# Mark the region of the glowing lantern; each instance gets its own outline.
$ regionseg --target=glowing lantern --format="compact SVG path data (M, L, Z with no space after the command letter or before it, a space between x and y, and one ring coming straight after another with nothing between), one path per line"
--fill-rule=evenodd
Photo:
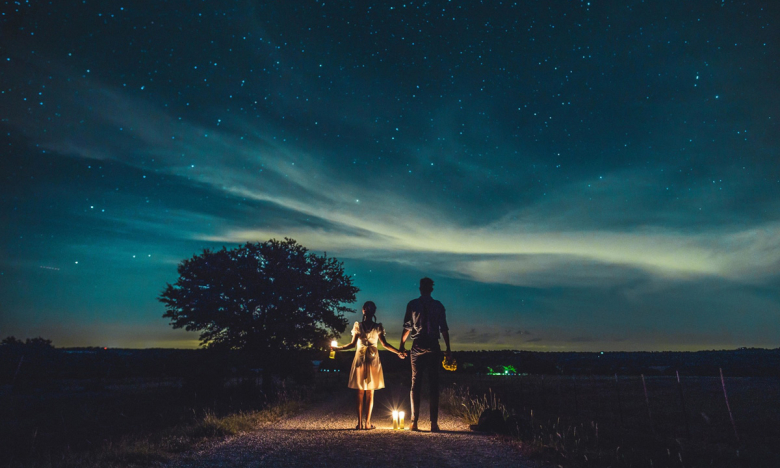
M335 349L331 349L329 357L330 359L334 359L335 357ZM333 347L337 347L338 345L337 341L335 340L334 339L331 343L332 348Z
M402 411L392 410L393 426L393 430L404 430L404 423L405 413Z
M445 370L449 371L453 371L457 370L457 361L453 358L447 359L446 355L442 362L442 365Z

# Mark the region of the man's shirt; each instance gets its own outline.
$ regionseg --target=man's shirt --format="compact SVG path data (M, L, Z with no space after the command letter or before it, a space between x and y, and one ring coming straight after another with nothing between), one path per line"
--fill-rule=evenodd
M440 336L440 332L444 332L448 331L445 308L439 301L434 299L429 296L422 296L409 302L407 306L404 321L404 330L410 330L410 337L412 340L422 338L432 340L438 340Z

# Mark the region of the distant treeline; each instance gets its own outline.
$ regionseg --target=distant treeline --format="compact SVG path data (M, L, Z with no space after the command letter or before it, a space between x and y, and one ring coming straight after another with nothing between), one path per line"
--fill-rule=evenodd
M458 363L457 373L476 374L505 374L590 375L621 375L674 376L676 371L688 376L718 376L720 367L728 376L780 377L780 349L749 349L689 352L591 352L541 352L519 351L457 351L453 353ZM396 371L409 366L409 360L400 361L389 352L380 351L384 371ZM345 353L334 361L324 360L321 365L322 369L337 368L343 372L349 370L352 358Z
M69 379L88 379L169 378L189 380L212 379L221 379L259 375L258 361L255 357L238 351L163 349L127 349L91 347L83 348L54 348L48 340L38 339L25 342L6 338L0 345L0 385L31 386L37 387L46 382ZM311 361L317 357L311 353L297 353L280 356L273 361L281 376L302 379L309 378L314 371Z
M578 375L610 375L614 374L627 375L674 375L678 371L682 374L690 376L718 376L720 367L729 376L747 376L780 377L780 349L749 349L688 352L596 352L539 352L517 351L480 351L455 353L460 364L459 371L478 373L499 373L507 371L516 373Z
M238 351L153 349L54 348L48 340L36 339L25 342L5 339L0 346L0 385L15 384L67 379L181 378L186 379L238 377L259 374L259 360L252 356ZM615 352L595 353L573 352L485 351L462 351L454 353L458 363L458 373L483 374L490 373L580 375L674 375L676 371L689 376L718 376L720 367L728 376L747 376L780 377L780 349L752 349L688 352ZM274 361L281 375L307 380L316 369L338 368L347 372L352 359L351 353L339 353L336 360L329 360L324 352L305 352L280 354ZM392 372L404 369L409 365L409 360L400 360L392 354L382 351L382 361L386 371Z

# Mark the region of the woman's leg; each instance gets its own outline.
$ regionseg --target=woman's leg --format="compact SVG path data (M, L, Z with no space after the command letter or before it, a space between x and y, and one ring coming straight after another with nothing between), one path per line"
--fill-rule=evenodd
M357 389L357 398L356 407L358 418L358 423L356 427L357 429L361 429L365 427L362 423L363 403L364 394L364 390Z
M365 390L366 395L367 415L365 426L368 430L371 426L371 419L374 401L374 390Z

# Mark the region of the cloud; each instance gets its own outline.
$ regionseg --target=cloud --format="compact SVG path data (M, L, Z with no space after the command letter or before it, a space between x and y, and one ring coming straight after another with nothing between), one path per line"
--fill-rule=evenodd
M593 342L598 341L596 338L589 336L576 336L568 339L567 341L573 343Z
M460 344L486 344L500 342L504 342L501 340L502 334L497 331L479 331L475 328L472 328L466 332L459 333L457 334L453 334L452 340Z
M418 255L440 256L441 272L482 282L541 287L564 285L586 287L619 285L655 277L683 280L711 276L757 284L780 272L780 223L770 222L738 230L713 227L692 232L653 226L616 229L612 226L578 228L577 202L559 210L573 193L584 190L581 181L561 186L546 200L537 200L489 222L464 224L453 210L442 209L447 200L418 199L415 188L389 190L393 183L376 183L376 177L360 178L339 164L319 158L294 145L271 136L278 132L268 123L253 124L254 134L245 138L235 129L249 125L238 123L223 130L176 119L149 103L94 82L80 87L80 99L67 104L72 115L91 118L95 127L89 130L52 126L42 145L50 150L95 159L113 158L132 166L164 172L209 187L232 198L254 201L257 207L243 219L228 217L205 229L191 216L192 240L231 243L291 237L316 250L326 250L351 259L383 256L401 262L413 262ZM602 207L607 209L614 190L603 184L593 189ZM632 173L615 174L621 193L631 193ZM263 204L289 215L285 219L263 220ZM573 227L563 230L566 219ZM409 179L412 187L421 179Z
M647 280L650 275L641 269L634 266L595 261L585 256L541 254L527 254L525 255L495 255L455 262L451 268L468 278L476 281L542 288L571 286L576 287L614 287L620 285L627 285Z
M434 225L421 219L388 223L377 217L375 222L367 223L364 219L351 221L348 214L332 212L327 217L336 222L336 230L329 232L319 229L228 229L221 235L201 238L210 241L255 241L283 234L297 239L313 248L339 252L346 257L367 258L381 251L390 252L398 259L424 254L428 256L439 255L442 268L451 274L465 276L477 281L493 282L523 286L549 287L557 285L608 286L639 281L652 276L684 280L713 276L749 283L760 283L780 272L780 225L773 224L750 230L732 233L683 234L655 229L647 232L546 232L524 233L517 228L496 229L490 226L480 228ZM359 230L359 235L348 231Z

